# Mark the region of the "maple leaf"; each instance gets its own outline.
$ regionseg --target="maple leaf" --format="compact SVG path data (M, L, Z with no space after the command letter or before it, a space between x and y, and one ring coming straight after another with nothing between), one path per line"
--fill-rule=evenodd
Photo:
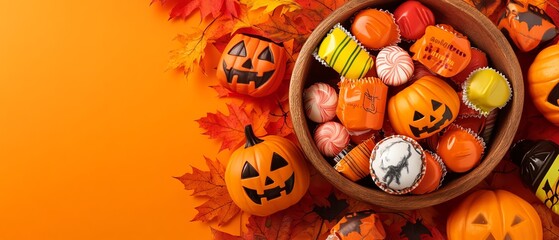
M224 166L218 161L213 161L206 157L204 157L206 161L206 165L209 167L209 171L203 171L197 168L192 167L193 173L186 173L180 177L175 177L182 183L183 183L186 190L193 190L192 196L205 196L210 197L222 194L225 187L225 179L224 181L225 170Z
M226 115L218 111L217 114L208 113L206 117L196 120L199 123L200 127L206 130L203 134L209 135L211 139L216 139L222 142L219 152L225 149L235 150L244 143L245 139L244 129L246 125L251 124L255 132L256 136L263 136L267 133L264 127L268 117L268 113L258 114L253 110L247 113L237 105L226 104L229 111L229 115Z
M191 173L187 173L177 179L182 182L187 190L193 190L193 196L198 197L207 197L208 199L201 205L195 208L199 213L191 220L196 221L208 222L217 219L218 226L228 222L240 212L240 208L233 202L229 195L226 187L224 178L225 172L225 166L218 160L213 161L205 156L206 164L210 170L206 171L202 171L192 166L193 172Z
M213 237L214 240L242 240L244 239L240 236L236 236L220 231L210 227Z
M169 19L182 18L186 19L190 17L197 9L201 14L201 18L205 18L211 15L213 18L217 18L219 16L223 16L229 18L237 17L239 12L239 2L236 0L214 0L210 1L204 0L176 0L169 3L174 5L171 11ZM166 4L169 1L165 0L158 0L162 5ZM156 1L156 0L152 0L151 4Z
M247 239L263 239L286 240L291 239L290 234L293 224L293 218L289 215L284 212L280 212L264 217L254 216L254 215L249 218L249 222L247 225L247 232L243 235Z
M276 8L281 8L280 15L282 15L288 12L292 12L301 8L298 3L291 0L241 0L240 2L247 5L250 9L251 10L259 9L261 8L265 8L264 13L269 13L274 12Z

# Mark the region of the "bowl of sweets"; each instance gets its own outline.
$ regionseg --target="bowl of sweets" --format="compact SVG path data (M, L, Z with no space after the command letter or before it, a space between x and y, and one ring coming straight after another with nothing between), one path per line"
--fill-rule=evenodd
M293 70L289 95L291 116L295 132L306 158L335 188L356 199L390 209L402 210L422 208L441 203L461 195L482 181L495 167L507 152L517 129L522 112L524 89L521 69L510 44L492 22L474 8L460 0L419 0L401 1L379 0L352 0L336 10L318 25L302 48Z

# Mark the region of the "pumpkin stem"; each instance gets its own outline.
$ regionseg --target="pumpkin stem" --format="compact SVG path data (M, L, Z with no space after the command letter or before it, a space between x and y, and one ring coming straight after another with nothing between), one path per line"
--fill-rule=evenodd
M246 139L245 148L251 147L259 143L263 142L263 140L256 137L254 133L251 125L250 124L245 126L245 133Z

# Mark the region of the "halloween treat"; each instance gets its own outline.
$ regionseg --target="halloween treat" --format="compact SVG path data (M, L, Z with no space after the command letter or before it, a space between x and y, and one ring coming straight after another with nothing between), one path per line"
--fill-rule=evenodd
M433 14L431 10L419 2L411 0L412 1L407 1L398 6L394 12L394 17L399 27L401 36L407 40L416 40L423 36L425 32L426 26L431 26L435 24L435 19Z
M379 49L390 45L394 45L400 42L400 35L399 30L391 13L382 10L372 9L366 9L359 12L355 17L351 26L351 33L355 36L358 41L368 48Z
M469 129L463 128L453 124L450 129L446 130L439 140L436 152L442 159L448 170L460 173L468 171L478 164L479 164L484 153L485 145L483 139Z
M322 41L314 55L316 59L324 65L331 67L341 75L347 78L356 79L363 77L372 67L374 63L373 59L361 45L355 40L353 36L339 24L337 24Z
M283 46L261 37L252 36L241 34L236 34L229 42L221 56L216 74L218 79L223 86L235 92L255 97L262 97L273 93L280 85L284 77L287 59L287 55Z
M379 78L351 79L343 78L339 84L340 91L339 94L338 105L336 111L337 116L347 129L353 131L373 129L377 130L382 127L384 119L388 88Z
M231 154L225 173L225 180L227 189L234 203L247 213L260 216L266 216L287 208L295 204L304 196L308 189L310 176L303 154L295 144L282 137L271 135L259 138L254 135L251 125L245 127L246 144Z
M356 146L350 143L345 147L345 148L336 155L333 159L334 163L338 163L339 162Z
M483 131L481 136L482 136L485 141L485 142L489 142L493 134L493 130L495 126L496 121L498 114L498 109L494 109L496 110L491 111L487 117L486 116L485 125Z
M426 166L425 161L425 155L420 145L414 140L406 136L398 135L393 135L382 140L377 143L372 152L370 160L370 170L372 178L377 186L387 193L394 194L404 194L408 193L417 187L424 176Z
M374 138L375 131L368 129L370 130L354 131L348 131L348 132L350 136L350 140L352 143L359 144L366 140L367 140L370 138Z
M469 64L471 57L471 49L469 40L461 34L448 31L436 26L428 26L426 29L425 35L418 40L410 47L410 51L414 53L412 59L420 62L433 72L445 77L451 77L462 71Z
M330 240L358 240L362 239L377 240L381 240L386 238L386 234L381 220L372 210L366 210L368 211L363 211L346 214L330 231L330 235L325 239Z
M459 111L460 101L454 89L442 80L433 76L425 76L418 80L395 95L391 97L388 103L387 110L391 125L398 134L406 135L416 139L420 139L428 137L438 132L450 124L456 117Z
M524 239L539 240L543 238L542 225L540 218L538 214L531 204L519 197L505 190L478 190L470 195L456 208L450 214L447 221L447 236L449 240L490 239L495 239L518 240Z
M558 158L559 152L559 146L555 143L549 140L521 140L513 145L510 151L510 155L513 162L520 166L520 174L523 181L537 197L539 199L556 214L559 214L559 162Z
M415 61L413 61L414 65L414 72L411 78L411 79L412 80L407 82L409 83L415 80L419 79L424 76L436 76L436 74L432 72L424 65L419 62Z
M460 116L452 123L461 127L472 130L472 131L480 136L485 128L486 124L487 117L483 116Z
M325 83L316 83L307 88L303 93L303 102L306 114L309 119L315 122L320 123L328 121L333 119L336 115L336 110L338 98L337 94L334 88Z
M465 81L466 81L471 72L479 68L487 67L488 65L488 61L485 53L482 51L476 48L472 47L471 50L471 59L469 63L465 68L465 69L460 72L451 78L454 82L460 85Z
M320 152L324 155L328 157L333 157L341 151L348 145L349 141L349 135L347 130L344 126L337 122L329 121L319 125L314 134L314 140Z
M433 192L441 186L445 176L447 172L446 167L439 156L437 154L430 151L425 151L426 165L425 175L419 184L415 189L410 192L413 194L423 194Z
M505 11L505 13L498 23L498 28L513 41L513 42L521 51L526 52L533 50L540 44L553 39L557 34L557 28L553 23L552 19L546 14L544 10L526 2L515 0L510 0Z
M547 120L554 124L559 126L559 73L558 69L559 65L559 45L553 45L546 48L540 52L530 66L528 73L528 90L535 106L544 116Z
M376 67L378 75L386 85L395 86L401 85L408 81L408 80L412 75L414 71L414 65L412 60L408 53L403 49L397 46L389 46L382 49L378 54L376 60Z
M462 101L469 107L476 110L481 114L487 116L492 109L504 107L511 98L512 94L512 90L508 81L504 75L497 71L491 68L481 68L471 73L467 80L463 84Z
M353 181L357 181L369 175L369 160L371 152L375 145L374 139L369 139L358 145L346 154L341 159L334 167L336 170L349 179ZM344 154L342 150L342 154Z

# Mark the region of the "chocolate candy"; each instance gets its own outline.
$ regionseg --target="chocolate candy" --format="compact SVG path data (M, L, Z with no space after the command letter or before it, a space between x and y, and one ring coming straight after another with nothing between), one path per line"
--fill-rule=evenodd
M311 120L315 122L320 123L332 120L336 115L336 110L338 98L337 94L334 88L324 83L316 83L307 88L303 93L303 103L306 115Z
M355 131L348 131L350 136L350 140L352 143L359 144L369 139L374 137L375 131L368 129L369 130Z
M374 49L379 49L386 46L397 44L400 40L400 35L399 30L391 13L385 11L374 9L366 9L359 12L355 17L351 26L351 32L356 38L360 42L366 47Z
M381 128L384 120L385 110L387 98L388 87L378 78L352 79L347 79L343 78L339 84L340 89L337 109L336 112L339 119L347 129L352 131L361 130L373 129L377 130Z
M423 36L425 32L426 26L431 26L435 24L435 19L433 14L431 10L419 2L417 1L406 1L397 7L394 13L394 16L398 25L400 29L400 33L403 38L407 40L416 40Z
M402 135L393 135L378 142L372 152L370 162L370 169L372 178L376 185L384 191L391 194L403 194L408 193L417 187L424 176L426 167L424 152L420 145L413 139Z
M371 152L375 145L374 140L370 138L349 151L334 167L335 169L347 178L353 181L357 181L369 175L369 159Z
M463 85L462 99L467 106L478 111L483 115L487 116L492 109L504 107L510 99L512 95L512 90L508 81L504 75L497 71L491 68L481 68L471 73L467 80Z
M469 129L462 128L456 125L453 125L440 137L437 149L437 153L442 159L448 170L460 173L469 171L471 169L479 163L483 155L485 146L483 139Z
M415 189L410 192L413 194L423 194L433 192L441 186L445 176L447 172L446 167L439 156L435 153L429 151L425 151L426 161L426 168L425 175L419 184Z
M328 157L333 157L341 151L348 145L349 141L349 135L345 127L339 123L330 121L322 124L317 128L314 134L314 139L317 146L320 152L324 155Z
M398 86L403 84L407 82L412 75L414 71L414 65L412 60L408 53L403 49L397 46L389 46L384 48L378 53L376 65L377 73L378 75L386 85L393 86Z
M373 240L380 239L386 239L386 234L382 222L378 215L374 214L374 212L370 210L365 211L346 214L331 230L330 235L325 239L330 240L354 240L369 239Z
M344 77L352 79L357 79L363 77L372 67L374 63L373 59L361 45L357 41L352 35L339 24L337 24L327 35L322 41L314 55L316 59L324 65L332 67L336 71Z
M427 26L425 35L414 43L409 50L415 54L411 58L423 64L432 71L444 77L451 77L462 71L470 62L471 56L470 42L463 35L454 33L435 26Z

